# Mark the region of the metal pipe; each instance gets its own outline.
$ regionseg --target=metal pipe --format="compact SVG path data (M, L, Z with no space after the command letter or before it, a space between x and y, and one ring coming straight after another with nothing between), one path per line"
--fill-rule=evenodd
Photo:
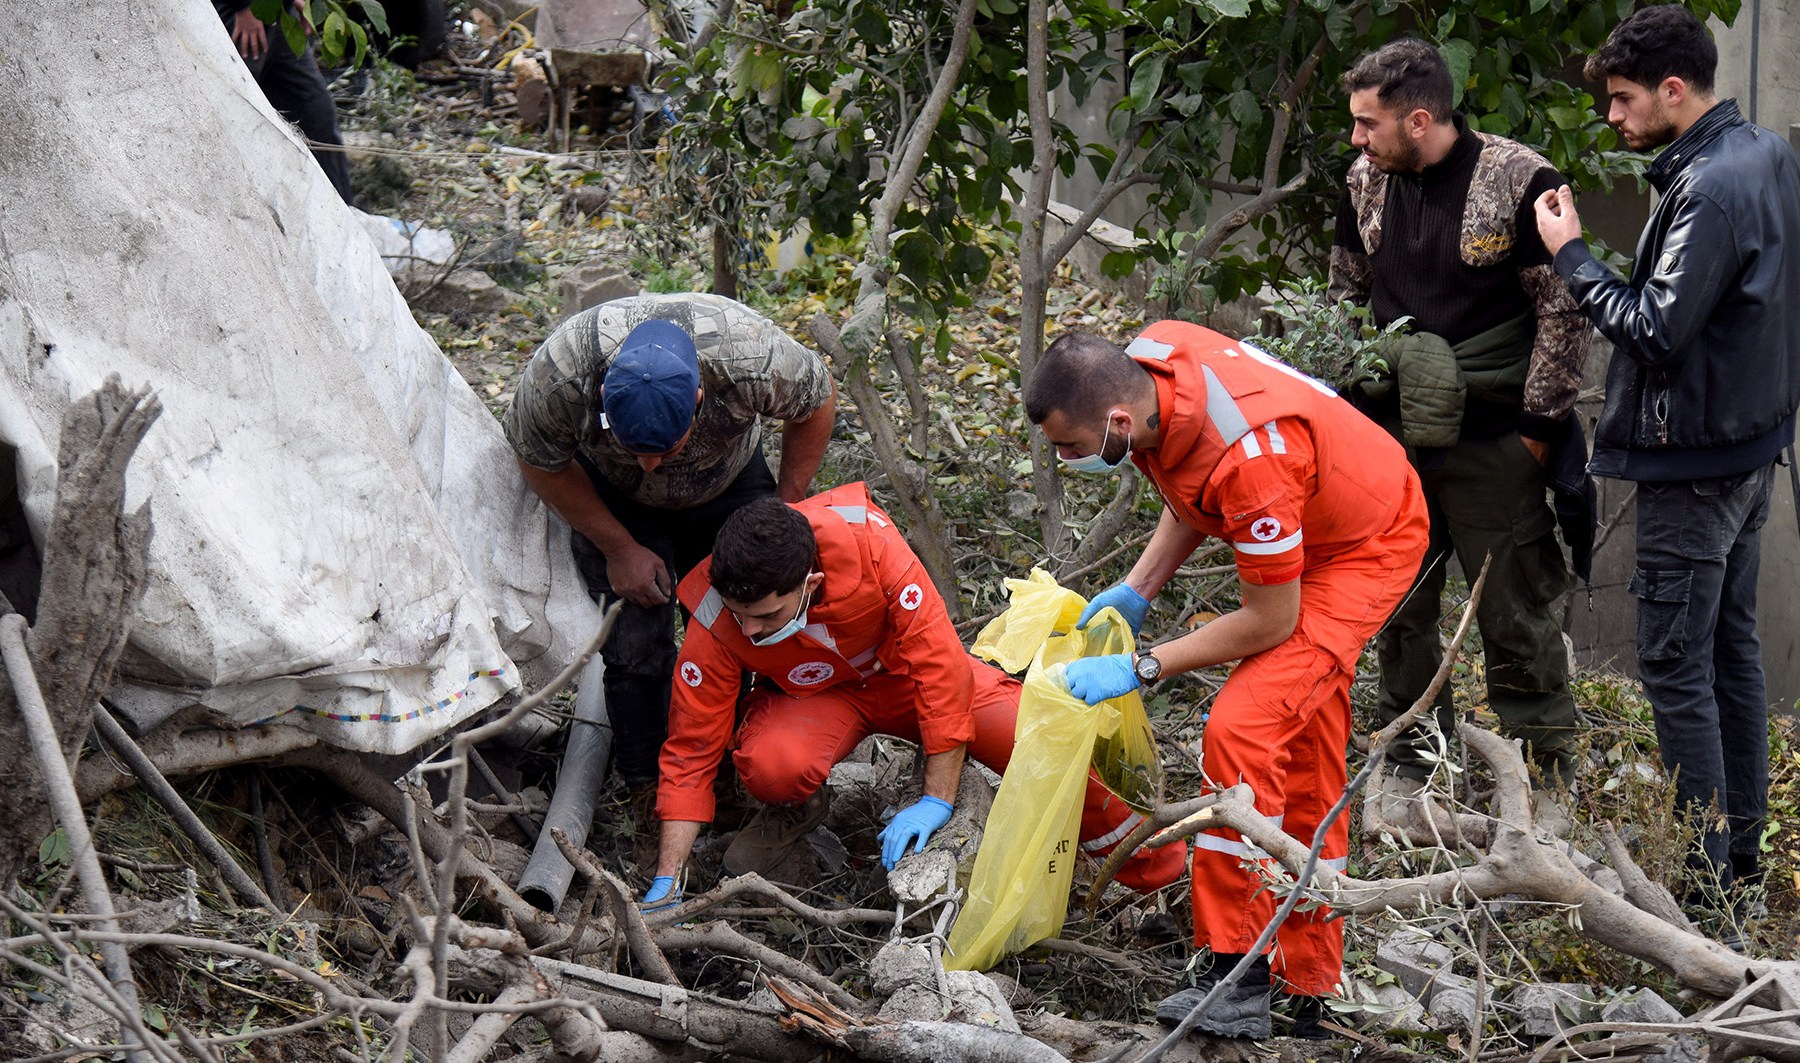
M574 875L574 868L560 852L552 836L552 828L560 828L574 846L585 845L600 791L607 775L612 742L612 729L604 698L602 681L604 669L601 657L596 653L581 673L569 735L556 784L533 855L517 882L518 893L539 909L553 912L561 905Z

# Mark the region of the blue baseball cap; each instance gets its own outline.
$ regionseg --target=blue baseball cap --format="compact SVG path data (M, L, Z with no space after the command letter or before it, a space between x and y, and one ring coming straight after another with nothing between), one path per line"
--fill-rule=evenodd
M601 423L625 449L642 454L663 454L676 447L692 425L700 379L696 346L686 331L668 320L650 320L637 325L627 335L603 378Z

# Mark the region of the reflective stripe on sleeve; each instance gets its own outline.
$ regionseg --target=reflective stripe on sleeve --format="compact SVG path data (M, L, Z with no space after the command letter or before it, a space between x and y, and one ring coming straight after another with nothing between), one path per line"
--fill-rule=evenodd
M1276 541L1264 542L1251 541L1245 542L1234 541L1232 544L1235 550L1241 553L1251 555L1276 555L1287 551L1300 545L1303 537L1302 531L1297 531Z
M1111 847L1119 842L1145 819L1141 814L1132 811L1118 827L1104 835L1081 842L1080 846L1084 851L1093 852Z

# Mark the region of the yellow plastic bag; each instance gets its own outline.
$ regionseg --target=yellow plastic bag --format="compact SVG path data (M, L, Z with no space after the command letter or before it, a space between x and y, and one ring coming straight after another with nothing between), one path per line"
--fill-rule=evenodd
M1030 580L1008 580L1013 595L1007 613L983 631L976 650L987 649L1001 665L1027 641L1036 642L1022 692L1013 754L988 819L963 908L948 939L944 966L951 970L987 970L1003 956L1060 933L1066 915L1088 767L1101 748L1109 759L1101 777L1111 774L1125 783L1119 794L1147 806L1161 786L1153 739L1137 692L1092 707L1069 694L1059 673L1066 663L1080 657L1129 652L1134 644L1128 627L1114 610L1104 610L1084 632L1073 628L1085 600L1034 569Z
M1025 670L1053 637L1073 631L1087 600L1063 586L1042 569L1033 568L1026 579L1007 579L1009 607L980 631L970 652L1014 674ZM1123 713L1118 729L1100 733L1091 761L1099 776L1117 794L1140 812L1148 812L1161 797L1162 777L1154 736L1139 698L1135 695L1112 702ZM1127 652L1134 647L1128 634L1121 650L1095 650L1091 653ZM1104 612L1090 627L1089 642L1108 616ZM1057 651L1065 661L1080 655L1066 649Z
M1040 568L1033 568L1025 580L1011 578L1004 580L1010 596L1008 608L981 630L970 652L1010 673L1019 673L1028 667L1053 633L1071 631L1087 603L1081 595L1058 584L1054 578Z

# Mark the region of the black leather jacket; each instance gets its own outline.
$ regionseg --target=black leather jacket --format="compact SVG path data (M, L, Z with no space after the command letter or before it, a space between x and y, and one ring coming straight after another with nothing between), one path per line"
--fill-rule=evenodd
M1734 475L1767 465L1793 438L1793 415L1800 402L1800 164L1785 139L1743 120L1734 100L1719 102L1663 151L1648 173L1661 197L1640 239L1629 285L1595 259L1580 240L1563 246L1553 263L1581 307L1615 348L1607 374L1604 408L1596 425L1592 474L1634 480L1681 480Z

